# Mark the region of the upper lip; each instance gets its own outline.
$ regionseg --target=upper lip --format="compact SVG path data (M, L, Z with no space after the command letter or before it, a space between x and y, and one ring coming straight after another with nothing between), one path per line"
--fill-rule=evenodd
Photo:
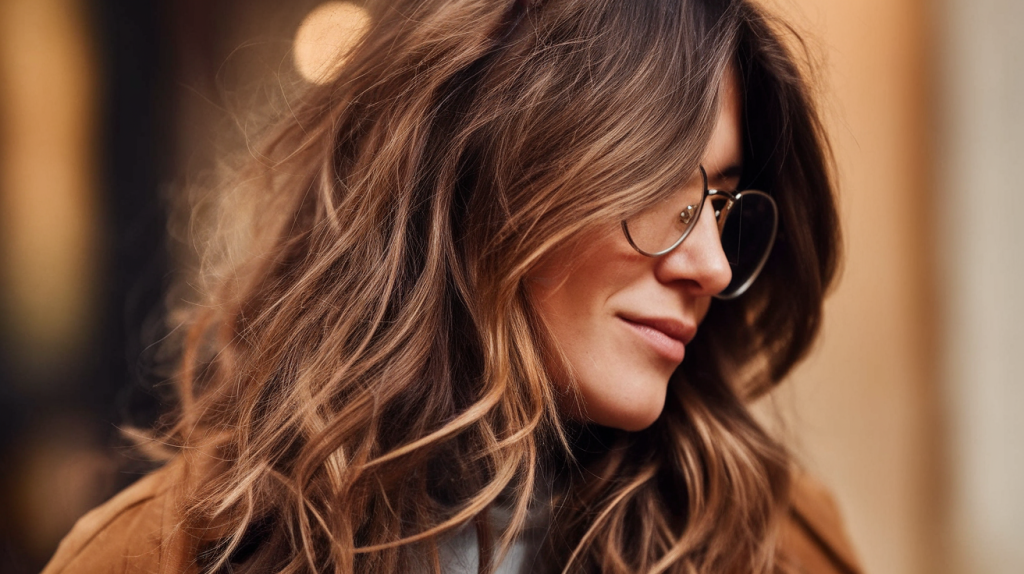
M672 338L682 342L685 345L689 344L695 336L697 328L696 324L668 317L648 317L624 315L619 315L622 319L652 328L659 331Z

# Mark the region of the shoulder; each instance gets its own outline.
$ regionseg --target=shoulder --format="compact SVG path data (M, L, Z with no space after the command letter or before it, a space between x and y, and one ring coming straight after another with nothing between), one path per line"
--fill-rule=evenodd
M788 570L803 574L858 574L862 571L846 532L838 507L830 492L819 481L798 469L793 475L789 509L781 530L779 552L781 560Z
M181 482L182 464L177 460L146 476L105 503L82 517L63 540L42 574L115 573L119 574L181 572L192 570L184 560L189 553L183 551L182 536L176 536L177 520L176 495Z

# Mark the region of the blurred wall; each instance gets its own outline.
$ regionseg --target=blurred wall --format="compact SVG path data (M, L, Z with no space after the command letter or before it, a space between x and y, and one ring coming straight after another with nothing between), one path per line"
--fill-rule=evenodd
M941 446L942 429L936 414L940 398L935 361L935 286L930 236L935 207L931 143L935 134L930 120L932 92L929 47L932 41L929 6L920 0L776 0L770 2L802 32L812 55L820 57L819 77L825 116L835 148L845 239L845 267L833 296L828 300L822 336L813 354L778 391L773 400L786 419L786 431L805 465L832 488L846 517L848 529L866 570L878 574L941 573L944 560L937 536L942 507Z
M3 233L0 255L2 317L17 337L4 338L12 359L25 375L17 380L58 379L49 375L62 368L62 359L80 354L95 314L98 237L96 125L98 106L98 70L94 45L84 21L84 7L76 0L5 0L0 7L0 75L3 79L0 102L3 112L0 165L0 229ZM30 392L45 392L45 389L25 389Z
M76 519L139 475L124 472L127 450L117 437L128 412L140 412L145 400L128 407L128 398L146 377L140 360L144 344L158 338L144 333L154 316L159 325L161 283L167 271L163 248L164 225L159 206L160 171L167 135L158 127L173 114L173 107L160 100L162 81L170 72L160 54L159 3L130 0L1 0L0 5L0 573L37 572Z
M867 571L878 573L1024 573L1024 418L1018 414L1024 403L1024 241L1019 236L1024 199L1018 189L1024 150L1024 53L1024 4L1014 0L898 0L778 0L773 3L809 35L811 51L823 54L824 95L838 162L847 248L845 273L828 306L823 336L815 352L773 399L804 462L834 488Z
M91 413L77 419L65 400L82 397L79 391L92 354L102 303L100 273L102 258L102 218L98 188L98 118L100 90L98 59L84 4L77 0L5 0L0 3L0 434L0 571L15 571L23 557L52 551L52 540L62 534L84 506L95 503L97 469L103 465ZM85 480L63 482L59 469L79 471Z
M949 429L950 520L946 532L957 572L1024 573L1024 400L1024 197L1021 173L1024 155L1024 4L1017 0L942 0L940 16L941 45L938 49L941 145L937 163L939 215L935 247L939 263L943 324L940 353Z

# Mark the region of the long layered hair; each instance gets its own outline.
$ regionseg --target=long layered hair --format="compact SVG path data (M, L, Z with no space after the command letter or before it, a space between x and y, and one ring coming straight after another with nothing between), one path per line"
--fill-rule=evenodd
M291 98L285 116L256 141L248 158L221 187L221 221L197 278L202 298L180 308L180 367L175 375L180 402L161 438L183 454L200 480L184 502L183 527L198 539L198 561L211 571L338 572L439 571L438 543L469 523L479 530L482 569L491 569L522 529L533 506L554 508L539 568L557 571L648 572L768 571L774 567L774 526L788 490L788 455L754 421L744 405L781 379L806 351L820 323L822 300L836 270L838 234L827 147L805 80L777 25L746 0L383 0L367 3L373 24L332 81ZM564 421L548 368L558 359L523 283L543 256L667 196L696 169L717 119L722 78L731 65L739 71L745 103L745 185L768 190L780 205L780 235L758 282L737 301L715 301L670 385L665 411L649 429L632 434ZM498 504L511 509L511 519L495 532L485 516Z

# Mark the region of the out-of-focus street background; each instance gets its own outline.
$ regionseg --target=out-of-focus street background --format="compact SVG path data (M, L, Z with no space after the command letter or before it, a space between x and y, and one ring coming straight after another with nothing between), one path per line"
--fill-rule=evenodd
M1024 193L1018 187L1024 159L1024 5L1016 0L763 0L800 30L817 64L817 78L838 161L846 251L845 271L829 303L822 338L811 357L760 409L786 435L803 464L833 488L866 571L881 574L1024 573L1024 288ZM77 517L135 479L141 464L119 436L119 427L150 422L159 409L162 378L153 344L163 336L164 299L179 260L166 237L168 206L180 191L209 172L233 120L316 72L317 52L335 46L352 4L311 0L0 0L0 573L38 572Z

